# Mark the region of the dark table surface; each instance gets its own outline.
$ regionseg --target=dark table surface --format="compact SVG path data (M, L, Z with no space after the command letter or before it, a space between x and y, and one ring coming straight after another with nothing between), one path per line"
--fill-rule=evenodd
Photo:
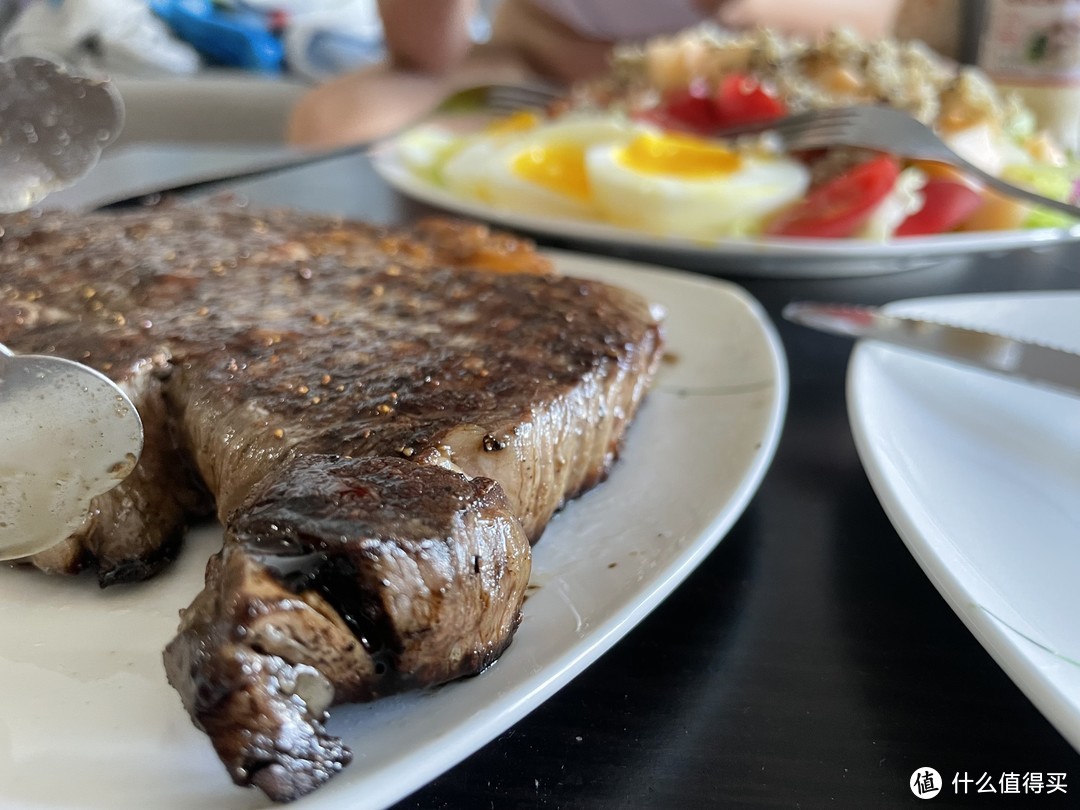
M934 767L948 784L933 801L939 806L1080 806L1080 755L1035 708L962 624L917 565L882 510L855 452L843 395L850 343L781 322L779 311L792 299L819 299L873 304L923 295L1080 287L1080 245L964 258L924 269L847 279L792 280L739 277L737 265L717 270L761 300L781 332L791 377L789 409L778 453L758 493L726 539L668 599L596 663L518 724L400 804L400 808L459 808L888 807L918 804L908 785L916 768ZM430 211L395 194L358 156L236 185L232 190L259 205L286 205L388 223L402 223ZM1065 773L1066 793L1006 796L953 791L952 776Z

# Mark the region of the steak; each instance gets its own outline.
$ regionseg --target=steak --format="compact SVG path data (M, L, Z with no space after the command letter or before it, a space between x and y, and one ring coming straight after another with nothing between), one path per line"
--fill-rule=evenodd
M529 573L529 549L558 508L605 477L658 362L662 337L655 314L638 295L609 285L560 276L526 243L476 225L437 220L406 230L389 230L325 217L216 205L75 218L61 213L0 219L0 339L16 351L60 354L84 362L118 381L140 409L146 432L144 452L132 476L96 502L77 534L28 561L49 572L72 572L95 565L101 585L149 577L175 556L187 524L214 511L225 526L225 546L208 564L205 589L182 614L180 631L164 654L168 676L197 725L207 732L235 782L257 785L277 800L291 800L319 786L348 762L348 751L322 728L328 706L440 683L482 670L507 646L518 622Z

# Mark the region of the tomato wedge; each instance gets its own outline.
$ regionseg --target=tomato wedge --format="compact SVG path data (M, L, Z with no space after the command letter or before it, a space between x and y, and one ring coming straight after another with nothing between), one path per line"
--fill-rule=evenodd
M943 233L959 226L979 209L983 202L983 194L970 184L962 181L943 178L931 178L921 190L925 200L922 208L905 219L895 231L895 236L911 236Z
M640 112L637 117L665 128L702 135L708 135L722 128L783 117L787 111L786 105L752 78L744 74L738 73L726 76L714 87L702 79L695 79L687 87L667 92L656 107Z
M781 212L767 224L766 233L770 235L827 238L842 238L852 236L868 219L893 188L900 173L900 165L896 159L887 155L881 155L857 165L832 179L812 188L804 199Z
M744 74L734 73L725 77L720 81L713 99L714 109L714 125L719 128L777 119L787 114L787 108L784 102L764 88L754 79Z
M716 128L715 108L710 87L702 80L694 80L688 87L667 92L658 107L643 112L641 117L664 128L687 132L694 134L706 134Z

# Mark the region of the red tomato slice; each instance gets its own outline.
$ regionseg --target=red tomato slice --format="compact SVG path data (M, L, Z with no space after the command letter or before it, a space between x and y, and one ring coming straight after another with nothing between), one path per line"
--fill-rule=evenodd
M805 198L779 214L766 227L766 234L782 236L841 238L851 236L867 219L893 188L900 171L899 162L891 156L882 155L857 165L842 174L811 189Z
M644 116L666 129L673 129L699 134L705 134L716 128L715 110L710 89L703 80L694 80L687 88L670 91L666 94L657 108L645 112Z
M786 115L787 108L783 101L765 89L754 79L743 74L735 73L727 76L722 79L713 98L714 110L714 124L719 127L735 126L743 124L776 119Z
M983 197L980 191L971 185L961 181L942 178L931 178L921 191L925 198L923 207L903 221L895 232L895 236L912 236L943 233L957 227L977 210L983 202Z
M639 117L665 128L706 135L721 128L783 117L787 112L786 105L752 78L743 74L729 74L713 89L705 80L695 79L687 87L667 92L657 107L640 113Z

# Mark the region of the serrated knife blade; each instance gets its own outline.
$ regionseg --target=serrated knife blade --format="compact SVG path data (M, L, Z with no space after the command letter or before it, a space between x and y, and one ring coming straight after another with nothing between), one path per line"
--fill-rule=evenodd
M791 322L834 334L870 339L911 350L930 354L989 371L1057 389L1080 396L1080 353L983 330L949 324L928 319L888 313L878 308L843 304L808 302L795 302L784 307L783 317Z

